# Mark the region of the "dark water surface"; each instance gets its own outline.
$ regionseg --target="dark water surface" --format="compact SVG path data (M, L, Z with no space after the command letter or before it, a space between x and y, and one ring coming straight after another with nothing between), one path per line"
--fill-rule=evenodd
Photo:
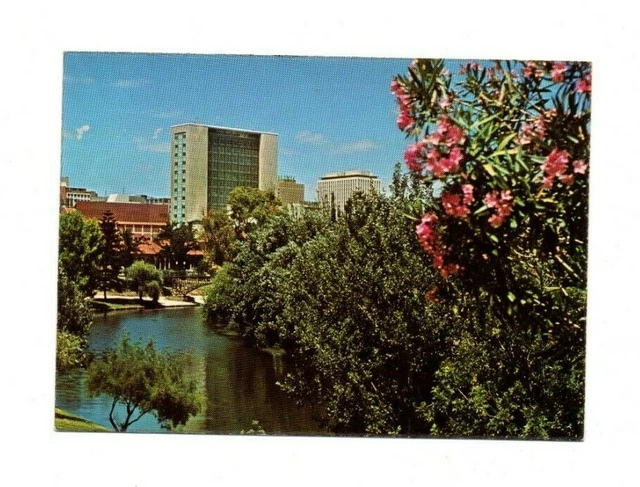
M95 352L114 347L126 332L133 341L153 339L157 348L167 348L172 351L190 351L195 360L190 373L198 382L206 397L206 405L199 415L190 419L184 427L179 427L177 431L195 433L236 434L251 427L252 420L259 420L268 434L317 434L322 432L308 409L298 406L276 385L276 381L283 379L286 365L281 357L275 357L247 346L240 340L219 335L214 332L202 321L200 307L128 312L115 312L104 315L96 315L89 339L89 349ZM56 406L111 429L108 417L112 398L105 396L90 398L86 391L84 370L77 370L56 377ZM129 432L162 432L155 418L149 413L130 427Z

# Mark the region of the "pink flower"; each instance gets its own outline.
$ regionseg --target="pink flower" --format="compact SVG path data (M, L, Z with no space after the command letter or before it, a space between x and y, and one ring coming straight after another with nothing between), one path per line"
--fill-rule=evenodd
M547 176L558 177L566 173L569 158L568 152L565 150L560 151L559 149L555 148L547 157L543 165L543 170Z
M408 110L403 110L400 114L397 119L397 124L400 130L404 131L406 129L412 127L415 121Z
M431 256L434 267L439 270L442 276L446 277L459 271L462 268L456 264L445 264L444 253L437 233L436 226L438 221L437 216L431 213L426 213L423 217L421 221L416 227L416 233L420 244L427 254Z
M576 83L576 91L579 93L590 93L591 91L591 75L587 74L584 78L580 78Z
M577 160L572 163L574 173L579 174L584 174L586 173L587 165L584 161L585 160Z
M488 193L486 194L484 199L483 200L484 203L490 208L496 207L499 201L498 194L496 191L492 191L494 192Z
M442 192L441 200L445 213L456 218L463 218L469 215L470 211L467 205L463 203L461 195L447 192Z
M557 62L552 65L551 73L552 81L556 82L556 83L564 81L564 72L568 69L566 63L562 62Z
M562 183L567 185L568 186L572 185L574 181L574 175L572 174L567 174L559 176L559 179Z
M495 228L500 227L511 214L513 205L513 197L511 194L510 190L504 190L500 192L495 190L486 194L483 202L490 208L494 208L494 212L488 219L488 223Z
M523 76L527 78L531 78L535 74L537 66L535 62L530 60L522 70Z
M469 205L474 202L473 189L474 189L473 185L469 184L464 184L463 186L462 184L463 198L463 202L465 205Z
M421 161L423 145L421 143L417 143L409 146L405 151L404 156L405 162L409 170L416 173L421 173L423 168Z
M439 100L439 104L440 108L444 109L448 108L451 104L451 101L448 95L443 95Z

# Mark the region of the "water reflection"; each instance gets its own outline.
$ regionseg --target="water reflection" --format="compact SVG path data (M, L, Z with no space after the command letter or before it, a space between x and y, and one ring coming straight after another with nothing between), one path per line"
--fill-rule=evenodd
M286 364L282 357L268 354L246 347L242 341L215 334L202 321L198 308L181 309L110 313L96 318L89 339L89 348L96 353L114 346L126 332L132 340L147 341L152 338L158 348L168 348L174 351L190 351L194 359L189 367L189 374L196 379L206 398L205 406L199 415L193 418L179 431L205 433L236 434L251 427L251 420L259 420L269 434L312 434L321 432L309 409L301 408L276 386L276 381L281 380L286 370ZM88 398L84 381L86 372L78 370L58 377L56 384L56 406L110 428L108 417L111 401L109 397ZM145 417L130 427L131 432L162 432L154 417Z

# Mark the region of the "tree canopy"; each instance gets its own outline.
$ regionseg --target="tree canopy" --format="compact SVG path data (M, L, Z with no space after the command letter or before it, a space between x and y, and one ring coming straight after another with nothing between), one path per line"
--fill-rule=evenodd
M109 350L100 358L93 361L88 368L87 387L91 396L106 394L113 398L108 420L116 431L124 432L145 415L149 413L154 415L163 428L173 428L186 423L190 416L196 415L201 406L201 396L197 389L196 381L187 377L189 357L185 355L174 355L164 351L157 351L152 340L143 346L139 343L132 343L126 335L115 349ZM118 404L124 409L119 417Z
M154 301L158 300L160 294L163 277L161 271L157 270L154 265L139 261L135 261L130 267L126 269L126 279L130 288L139 293L139 298L141 301L145 293L151 296Z
M102 234L102 245L100 251L99 262L100 272L98 280L100 289L103 291L104 299L107 298L106 294L109 289L117 289L121 286L118 277L122 265L123 249L122 237L118 229L116 221L112 212L108 209L104 214L99 224Z
M86 219L77 210L60 214L59 241L59 272L63 273L71 280L77 284L81 292L86 296L92 296L98 285L98 279L100 274L99 261L103 245L103 238L98 221Z
M281 204L272 191L263 191L256 188L239 186L233 189L229 196L229 204L231 211L230 215L235 227L238 236L246 234L256 227L265 223L270 217L281 213Z
M200 234L200 239L204 253L204 259L209 269L211 269L215 266L221 266L223 263L231 260L235 254L236 250L235 246L236 238L233 225L228 213L224 210L212 210L202 219L202 230Z

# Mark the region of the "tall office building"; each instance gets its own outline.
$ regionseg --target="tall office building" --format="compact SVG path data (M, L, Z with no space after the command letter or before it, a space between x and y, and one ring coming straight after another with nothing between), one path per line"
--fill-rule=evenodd
M346 202L356 193L381 192L381 180L370 172L358 171L344 171L346 172L329 173L324 176L318 181L317 188L318 200L321 206L336 209L337 213L343 213Z
M227 207L229 194L236 186L246 186L275 192L277 181L277 158L278 134L188 123L171 127L171 144L172 148L171 167L171 201L169 213L170 221L179 224L198 221L211 209L223 209Z

